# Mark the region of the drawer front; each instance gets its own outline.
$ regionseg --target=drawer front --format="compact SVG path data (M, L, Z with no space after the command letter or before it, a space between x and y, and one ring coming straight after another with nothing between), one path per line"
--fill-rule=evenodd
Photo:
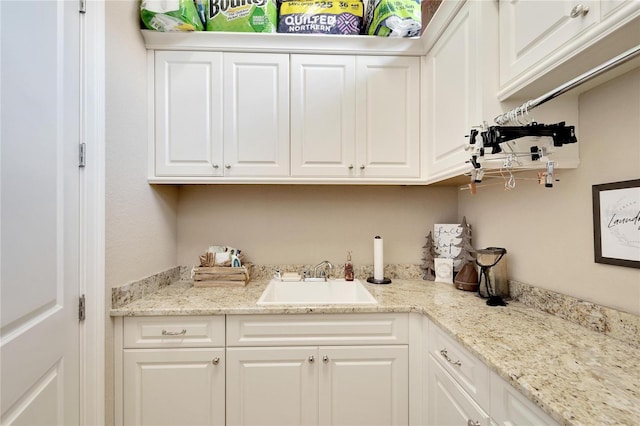
M230 315L227 319L227 346L273 346L318 345L329 344L333 345L386 344L408 344L408 314L326 314L318 315Z
M491 423L490 418L486 411L482 409L472 397L467 394L451 375L447 373L438 360L432 356L428 356L429 379L427 383L428 389L427 393L428 397L426 403L428 407L427 425L466 425L489 426Z
M495 373L492 371L490 377L492 417L498 425L548 425L550 426L559 424L533 402L528 399Z
M182 347L223 347L225 342L225 316L174 316L169 317L124 317L124 348L159 348Z
M488 367L437 326L431 323L429 327L429 337L428 342L429 348L429 352L433 357L484 410L489 411L489 371Z

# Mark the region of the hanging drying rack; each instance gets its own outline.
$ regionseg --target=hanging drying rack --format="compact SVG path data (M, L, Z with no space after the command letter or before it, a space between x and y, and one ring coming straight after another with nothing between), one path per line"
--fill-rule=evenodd
M555 98L580 85L585 83L614 68L627 62L640 54L640 45L638 45L575 78L535 99L530 100L508 112L500 115L494 118L494 122L500 125L511 123L518 122L518 116L522 117L527 114L533 109Z
M502 143L524 137L552 137L554 147L560 147L566 144L577 143L574 126L566 126L564 122L550 125L538 124L530 119L529 112L533 109L595 78L610 70L623 64L640 55L640 44L620 54L598 66L582 74L537 98L528 101L506 113L499 115L493 119L497 126L489 126L485 123L477 128L471 129L469 136L469 144L466 149L472 151L471 159L467 161L473 165L473 169L468 174L471 178L471 183L467 186L460 189L470 189L472 194L476 192L476 184L481 182L484 176L503 179L505 189L513 189L515 185L513 163L518 162L518 158L526 157L533 161L546 161L546 172L538 172L538 178L528 178L535 180L547 187L552 187L555 180L554 169L555 163L546 157L547 152L545 147L530 146L530 152L516 152L510 145L506 145L507 150L502 158L503 166L497 171L488 172L483 169L480 160L490 148L490 154L498 154L503 152ZM519 168L519 171L533 170L531 168Z

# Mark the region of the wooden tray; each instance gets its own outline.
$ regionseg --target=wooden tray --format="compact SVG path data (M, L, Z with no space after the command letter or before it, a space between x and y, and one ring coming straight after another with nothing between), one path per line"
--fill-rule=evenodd
M243 267L226 267L222 266L210 267L194 267L194 287L228 287L232 286L239 287L245 287L250 280L250 277L253 265L250 263L245 263Z

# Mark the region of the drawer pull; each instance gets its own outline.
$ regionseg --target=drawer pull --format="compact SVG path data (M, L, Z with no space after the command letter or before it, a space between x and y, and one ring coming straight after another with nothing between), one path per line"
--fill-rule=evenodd
M220 358L219 357L215 357L214 359L213 357L212 364L214 365L218 365L220 361Z
M165 336L181 336L186 334L187 330L185 329L183 329L179 332L174 332L163 329L162 331L162 335Z
M480 422L478 421L474 421L470 419L469 419L467 423L467 426L480 426Z
M462 365L461 361L457 360L455 361L451 360L449 356L446 348L445 348L441 350L440 349L440 354L450 363L454 365L460 366Z
M585 16L587 15L589 11L589 7L581 4L577 4L571 9L570 13L570 17L574 19L579 17L581 16Z

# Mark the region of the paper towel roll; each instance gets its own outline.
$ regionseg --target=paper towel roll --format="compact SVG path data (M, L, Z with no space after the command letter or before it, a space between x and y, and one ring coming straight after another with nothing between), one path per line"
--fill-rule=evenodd
M379 280L383 280L384 276L383 246L383 239L379 236L374 237L374 279Z

